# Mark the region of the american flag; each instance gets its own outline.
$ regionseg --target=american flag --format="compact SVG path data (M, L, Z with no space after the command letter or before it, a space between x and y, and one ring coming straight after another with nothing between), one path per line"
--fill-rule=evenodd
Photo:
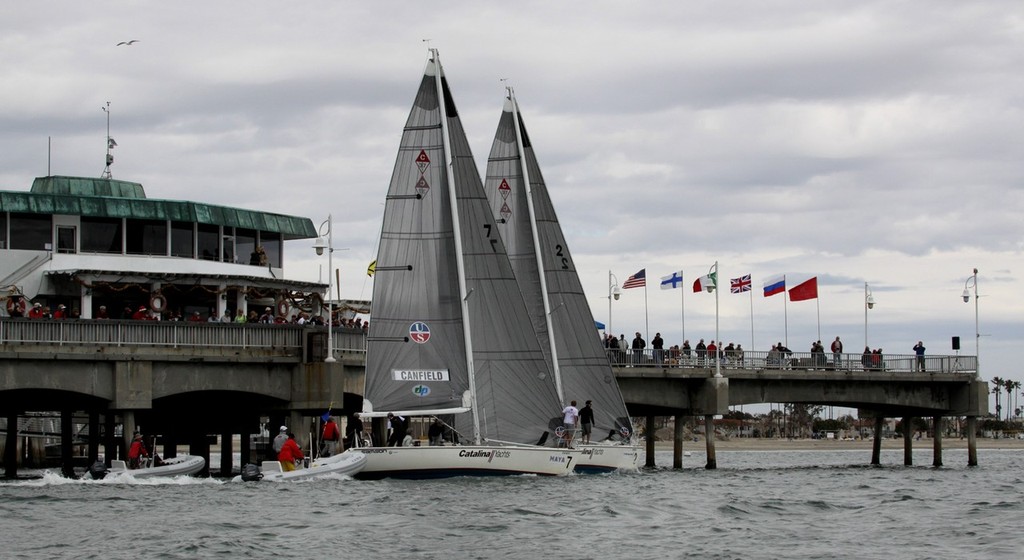
M623 283L622 288L627 289L641 287L646 287L646 269L642 269L631 276Z
M752 289L751 275L749 274L738 278L731 279L731 293L739 293L751 291Z

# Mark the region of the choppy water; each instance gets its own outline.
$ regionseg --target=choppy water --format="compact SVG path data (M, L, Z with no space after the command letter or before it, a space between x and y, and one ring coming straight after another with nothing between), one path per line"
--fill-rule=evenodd
M432 481L356 481L341 477L304 482L237 484L217 480L171 479L118 483L106 481L70 481L48 474L39 480L0 483L0 558L96 559L259 558L528 558L534 560L562 558L830 558L882 559L947 558L1021 558L1024 553L1024 450L979 450L979 468L966 468L966 452L954 449L945 453L946 468L902 467L902 451L883 451L883 468L866 467L870 451L718 452L719 470L706 472L702 452L684 458L684 470L661 469L637 474L593 475L558 478L521 477ZM930 451L915 453L916 464L931 465ZM658 452L657 463L671 466L671 452Z

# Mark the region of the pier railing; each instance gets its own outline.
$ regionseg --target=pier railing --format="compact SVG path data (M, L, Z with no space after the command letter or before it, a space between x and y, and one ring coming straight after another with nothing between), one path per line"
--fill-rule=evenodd
M977 357L968 355L924 355L923 369L916 354L841 354L837 363L832 353L814 354L807 352L795 352L782 355L766 351L744 351L743 356L721 356L721 369L768 370L825 370L855 372L892 372L977 373ZM659 350L646 349L642 351L607 349L608 359L613 366L632 367L715 368L714 355L701 356L693 352L688 356L671 350Z
M319 331L326 332L327 328L309 325L245 324L161 321L107 320L37 320L0 318L0 348L18 345L88 346L195 348L246 348L279 349L285 356L301 353L309 333ZM335 353L365 353L365 335L360 329L336 328L333 332Z

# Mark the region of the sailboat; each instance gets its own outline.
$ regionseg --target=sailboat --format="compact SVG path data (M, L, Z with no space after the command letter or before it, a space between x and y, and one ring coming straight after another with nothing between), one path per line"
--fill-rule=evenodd
M368 462L356 478L430 478L518 474L561 475L572 473L580 451L559 447L552 431L561 421L561 407L554 381L535 336L525 304L491 211L436 49L432 50L404 130L386 200L374 281L372 324L368 339L362 419L387 415L448 418L452 429L471 445L362 447L345 452L365 454Z
M543 178L513 90L508 86L504 106L489 156L485 182L485 190L533 323L534 329L547 363L555 376L556 388L561 402L592 400L596 405L591 444L578 446L584 453L575 468L580 472L606 472L620 469L636 470L640 447L632 442L633 428L625 405L599 336L571 254Z

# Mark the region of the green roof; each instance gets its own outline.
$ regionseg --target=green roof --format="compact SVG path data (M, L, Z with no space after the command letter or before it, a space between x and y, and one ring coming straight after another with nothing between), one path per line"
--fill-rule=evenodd
M142 184L110 179L51 176L34 179L31 192L0 191L0 211L9 212L74 215L94 217L127 218L193 222L281 233L284 239L302 239L318 237L311 219L307 218L185 201L147 199Z

